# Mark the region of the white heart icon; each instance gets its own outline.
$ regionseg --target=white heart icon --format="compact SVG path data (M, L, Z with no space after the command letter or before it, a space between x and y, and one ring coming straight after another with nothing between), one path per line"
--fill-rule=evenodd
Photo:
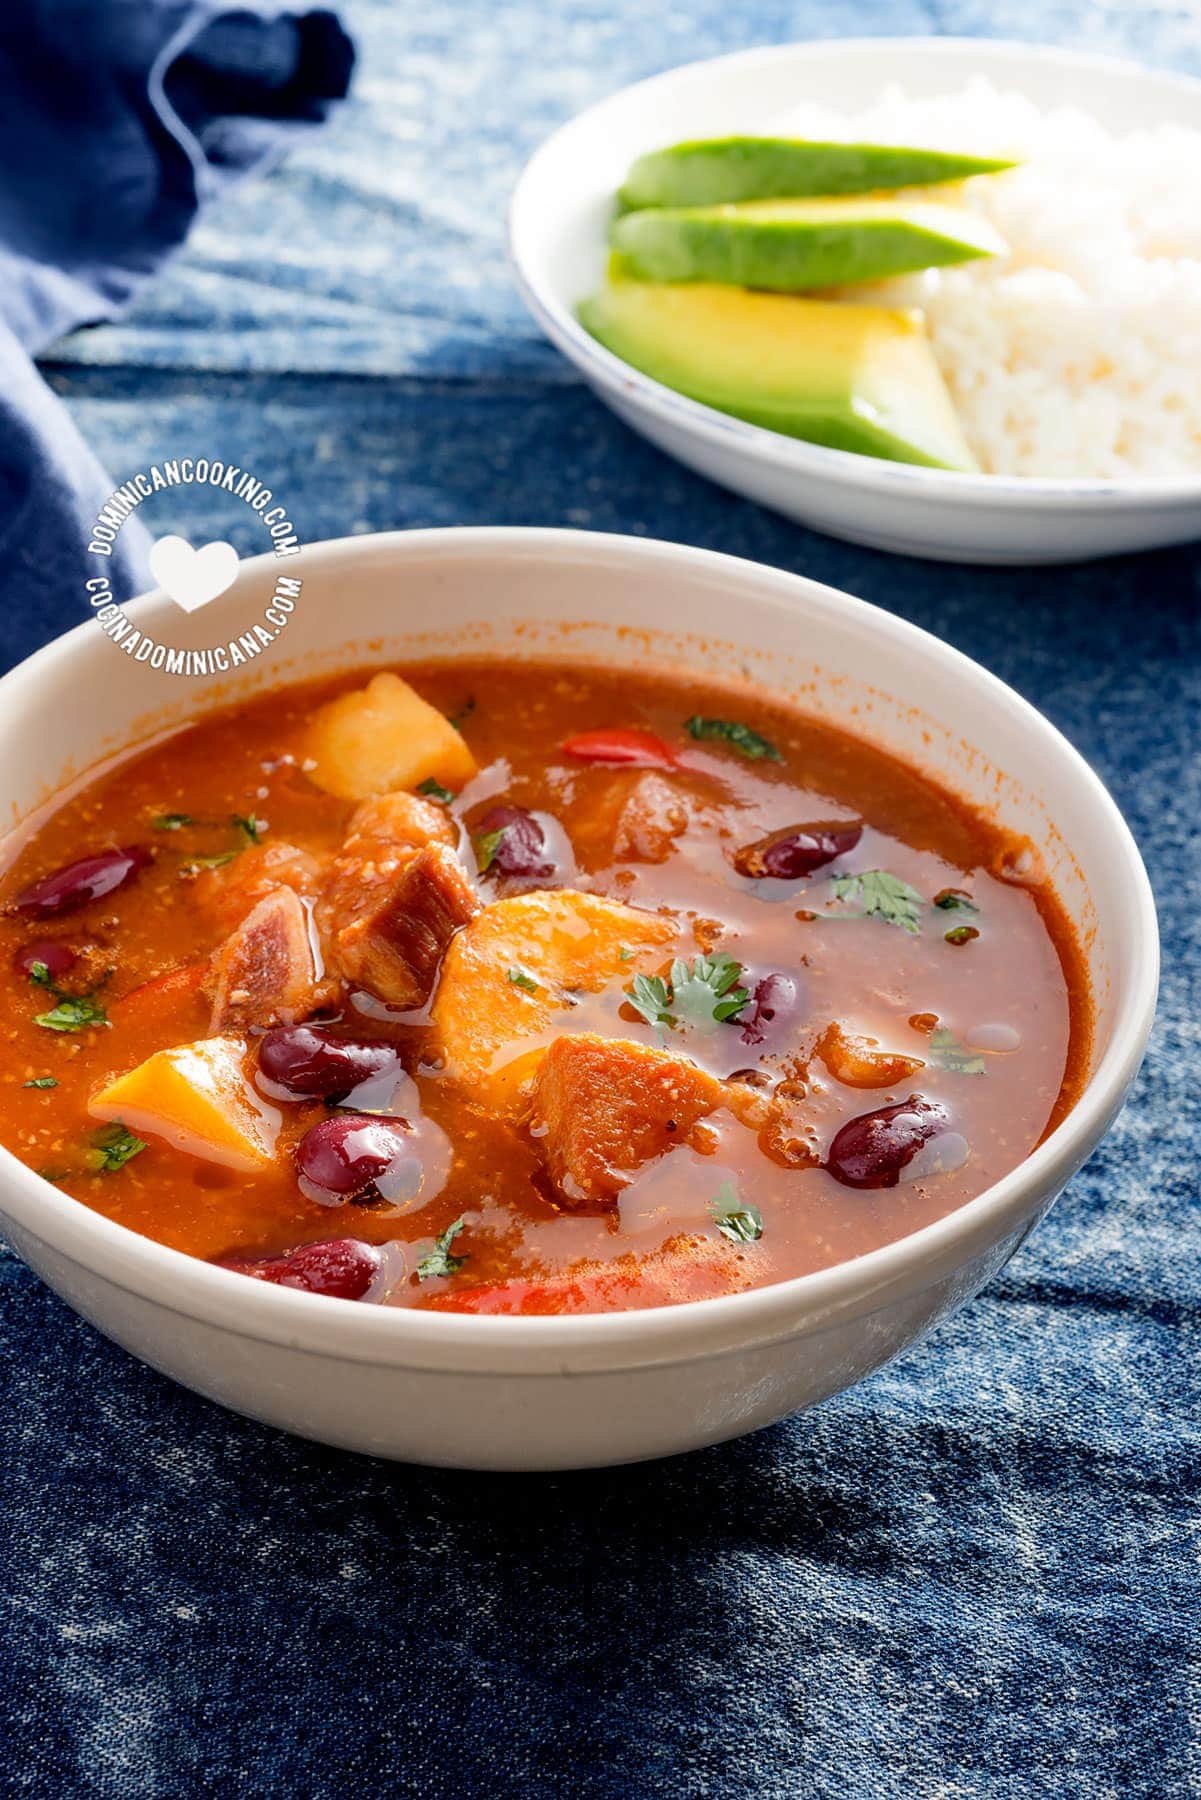
M184 538L177 535L166 535L155 542L149 554L150 571L158 584L187 614L197 611L229 588L237 577L238 555L233 546L225 541L212 541L195 550Z

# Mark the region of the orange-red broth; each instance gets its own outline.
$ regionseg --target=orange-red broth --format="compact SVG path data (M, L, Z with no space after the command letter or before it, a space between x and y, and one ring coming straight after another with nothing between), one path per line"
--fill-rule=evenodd
M268 1254L339 1235L408 1246L386 1303L411 1306L468 1304L481 1287L525 1277L532 1286L601 1264L616 1278L554 1290L553 1309L631 1306L768 1283L834 1264L910 1233L965 1203L1020 1162L1073 1101L1087 1056L1088 1000L1079 955L1054 893L1031 879L1022 847L930 780L864 741L781 705L689 677L475 661L406 670L419 692L461 725L480 766L462 844L470 864L470 813L499 798L554 815L575 858L553 880L723 928L717 944L753 971L787 970L802 984L794 1050L804 1068L806 1138L819 1159L844 1121L917 1092L943 1103L970 1152L959 1167L876 1190L849 1190L819 1166L783 1169L760 1154L754 1134L726 1121L702 1153L684 1145L643 1169L611 1209L573 1213L552 1203L528 1131L483 1115L423 1061L422 1028L372 1023L348 1009L347 1026L398 1037L427 1114L449 1134L455 1156L444 1188L414 1211L350 1201L332 1213L299 1192L291 1150L323 1105L285 1106L275 1168L248 1177L154 1141L116 1172L91 1172L78 1154L96 1131L87 1100L103 1083L164 1046L203 1035L195 999L146 1009L113 1005L138 985L211 952L220 938L183 869L189 858L228 843L228 833L155 833L150 820L174 812L217 819L254 812L272 839L326 852L340 844L352 806L316 789L293 757L314 706L365 677L293 687L216 714L120 764L61 803L12 858L2 889L8 902L30 880L107 844L150 843L155 859L130 885L49 928L114 970L103 992L113 1025L60 1036L33 1023L46 999L13 964L22 945L46 930L8 912L0 921L0 981L8 1024L0 1054L0 1132L19 1157L108 1218L198 1258ZM615 770L581 763L560 746L579 731L615 725L646 728L686 755L691 790L719 803L719 823L691 825L661 863L608 862L598 821ZM864 822L855 852L798 884L755 884L733 871L732 851L790 822L844 818ZM831 873L887 869L930 900L951 887L971 892L974 916L925 907L917 936L831 901ZM832 1020L928 1062L919 1074L885 1091L854 1089L834 1080L813 1047ZM749 759L723 740L693 741L683 726L695 714L742 720L778 748L781 760ZM759 1240L733 1246L716 1227L712 1202L726 1181L763 1219ZM662 1044L617 992L589 1005L585 1028ZM736 1022L686 1047L720 1074L755 1066L760 1052L734 1041ZM929 1059L935 1022L963 1044L1014 1044L974 1053L984 1072L958 1073ZM415 1268L438 1234L463 1217L453 1250L465 1259L453 1276L419 1280ZM697 1265L692 1279L646 1283L639 1270L667 1268L681 1245ZM945 933L968 921L977 935L953 944ZM481 877L482 898L496 898L496 880ZM26 1086L52 1075L56 1088Z

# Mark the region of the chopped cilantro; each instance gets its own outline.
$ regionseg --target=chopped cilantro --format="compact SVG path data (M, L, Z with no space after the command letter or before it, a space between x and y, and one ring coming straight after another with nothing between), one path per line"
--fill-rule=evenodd
M683 1022L702 1024L727 1021L735 1017L750 1000L749 991L737 985L742 975L742 966L727 954L719 952L711 956L697 956L690 966L677 959L672 966L673 1007Z
M971 914L978 914L980 910L978 906L965 891L956 889L945 889L935 896L933 905L941 910Z
M466 1218L460 1215L435 1241L435 1247L417 1265L416 1273L419 1280L451 1276L459 1271L468 1259L467 1255L453 1255L450 1246L466 1225Z
M672 963L669 979L657 976L636 975L630 988L625 991L635 1009L651 1024L657 1026L683 1025L702 1026L732 1020L750 1000L749 991L739 985L743 967L733 958L720 952L710 956L697 956L690 964L678 958Z
M105 1008L90 995L58 995L56 1005L51 1011L34 1016L34 1023L43 1028L63 1033L75 1032L89 1027L107 1026L108 1022Z
M226 865L233 861L240 852L236 849L232 849L214 854L191 857L183 866L185 872L194 873L200 870L218 868Z
M896 876L882 870L868 870L852 874L833 876L831 882L836 899L862 902L862 914L852 916L878 917L912 935L919 934L923 898L914 888Z
M762 1215L758 1208L742 1206L733 1182L726 1180L710 1203L710 1213L717 1225L718 1231L734 1243L753 1243L763 1236Z
M137 1137L122 1123L118 1121L93 1134L92 1147L87 1151L85 1159L89 1167L101 1173L116 1172L147 1147L145 1141Z
M958 1039L952 1031L940 1025L932 1033L929 1040L929 1060L938 1067L953 1073L971 1076L981 1076L985 1074L986 1065L983 1055L972 1050Z
M196 823L192 816L183 812L173 812L159 815L152 819L152 828L159 831L176 831Z
M52 1076L43 1076L28 1080L22 1085L28 1089L52 1089L58 1086L57 1079Z
M656 1026L669 1026L673 1023L670 1008L672 994L667 982L662 977L639 974L634 977L632 986L625 991L633 1006L649 1024Z
M694 715L685 721L685 728L695 740L722 739L740 754L751 760L765 759L778 762L783 760L777 747L744 723Z
M623 963L632 960L633 956L633 950L628 946L623 944L619 946L619 958Z
M231 822L235 829L244 835L250 845L257 845L266 829L265 823L259 821L254 814L245 817L235 814L231 816Z
M463 724L474 712L477 704L474 696L470 696L456 714L447 715L448 721L455 729L461 732Z
M518 968L510 968L507 973L507 978L510 983L528 993L533 994L538 992L538 984L525 970Z
M431 777L419 784L417 791L421 794L448 805L452 803L456 797L453 792L441 784L435 778Z
M36 960L30 967L28 973L31 983L47 992L57 1002L50 1011L34 1016L34 1023L43 1028L64 1033L72 1032L93 1026L108 1026L106 1010L94 997L96 993L112 975L113 969L107 969L90 990L82 994L67 993L53 982L47 964Z
M495 859L498 848L508 828L503 826L494 831L483 834L474 840L474 847L477 859L478 870L480 874L486 873Z
M964 890L947 888L935 896L933 905L943 911L971 916L979 914L980 908ZM944 940L953 945L960 946L979 936L978 930L969 924L958 924L944 932Z

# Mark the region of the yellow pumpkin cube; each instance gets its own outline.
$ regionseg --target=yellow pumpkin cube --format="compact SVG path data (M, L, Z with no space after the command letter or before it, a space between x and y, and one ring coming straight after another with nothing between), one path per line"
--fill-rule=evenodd
M375 675L366 687L340 696L317 710L306 735L305 753L315 766L309 770L312 780L325 791L346 799L361 800L403 789L414 789L428 779L458 788L475 773L477 764L461 733L405 681L391 671Z
M244 1172L257 1173L272 1163L280 1113L257 1096L241 1070L247 1044L236 1038L212 1038L159 1051L99 1091L88 1104L91 1116L108 1121L119 1120L135 1132L158 1138L191 1155Z

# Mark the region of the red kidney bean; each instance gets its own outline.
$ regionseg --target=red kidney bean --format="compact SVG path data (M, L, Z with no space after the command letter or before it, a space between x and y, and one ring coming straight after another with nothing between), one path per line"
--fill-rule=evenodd
M801 879L856 847L862 835L862 824L834 822L788 826L740 849L734 855L734 866L739 873L753 879L769 878L788 880Z
M830 1145L824 1167L841 1184L862 1190L896 1186L902 1170L926 1142L938 1136L949 1124L949 1116L943 1105L912 1094L907 1100L852 1118L839 1129Z
M474 840L501 832L485 872L495 872L509 876L545 878L554 873L555 864L549 852L546 834L536 815L523 808L502 804L490 808L473 826Z
M324 1118L311 1127L297 1145L296 1155L302 1188L307 1196L332 1205L375 1189L400 1160L413 1160L409 1126L405 1121L348 1113Z
M273 1098L341 1100L367 1080L392 1071L402 1072L396 1047L386 1042L340 1039L321 1027L303 1024L272 1029L259 1041L259 1086Z
M28 885L16 898L13 909L37 917L49 917L68 912L113 893L151 861L150 851L140 845L107 850L80 859Z
M61 939L43 939L34 941L22 947L14 956L14 964L19 971L27 976L31 976L35 966L40 964L45 967L50 982L57 983L65 977L78 961L78 955Z
M770 1035L775 1035L794 1018L799 1008L800 984L793 976L780 972L773 972L762 978L755 986L750 1006L739 1021L742 1041L749 1045L760 1045Z
M365 1297L382 1265L382 1253L377 1247L351 1237L308 1244L282 1255L257 1259L230 1256L218 1259L218 1266L236 1271L266 1282L307 1292L357 1300Z

